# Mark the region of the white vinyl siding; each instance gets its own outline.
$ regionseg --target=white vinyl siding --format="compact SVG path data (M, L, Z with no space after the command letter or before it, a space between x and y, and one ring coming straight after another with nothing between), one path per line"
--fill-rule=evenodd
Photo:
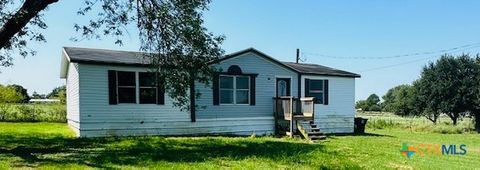
M197 112L197 118L213 119L224 118L243 118L248 117L252 118L259 117L273 117L273 100L272 98L276 96L276 77L291 78L291 92L292 96L298 96L297 94L298 74L288 69L262 57L250 52L224 61L214 66L225 72L231 65L238 65L244 74L259 74L255 79L255 98L256 100L255 105L226 105L222 104L218 105L213 105L213 100L212 87L197 83L196 82L197 91L201 93L201 97L197 99L197 103L200 107L205 106L205 108L200 108Z
M85 137L110 136L166 135L181 135L216 134L220 133L224 134L247 135L254 133L260 135L273 133L273 118L269 109L267 116L248 117L248 114L243 115L240 111L239 117L229 118L211 118L199 117L197 112L197 122L191 122L190 116L190 112L182 111L178 108L174 107L172 99L165 95L165 105L141 104L127 104L110 105L108 101L108 70L143 72L147 72L146 68L122 66L114 66L79 64L81 69L78 70L82 76L80 78L80 107L81 111L80 118L80 136ZM212 95L210 89L210 93L202 93L202 97ZM197 84L197 88L206 86L201 84ZM251 107L247 105L238 105L240 106ZM212 103L210 98L210 104Z
M69 126L79 135L80 123L80 110L79 89L79 79L78 64L74 63L69 63L68 69L67 71L66 88L67 94L67 121Z
M96 131L101 131L99 133L115 133L120 130L127 130L132 127L139 126L143 126L148 122L190 122L190 113L180 111L180 109L173 107L173 101L167 97L165 99L165 105L143 104L133 104L129 103L114 105L109 105L108 74L108 70L126 71L135 72L147 72L147 68L120 66L92 65L86 64L79 64L81 69L79 71L82 76L80 78L80 96L81 121L82 129L81 127L82 136L90 136L90 133L97 133ZM162 127L166 125L159 123L160 124L150 123L151 128ZM131 125L118 129L122 123L122 125L129 124Z
M302 76L302 87L305 87L305 79L316 80L329 80L329 89L328 87L329 95L329 100L328 105L320 104L315 104L315 122L323 132L328 133L353 133L355 112L354 106L355 104L355 78L343 77L321 76ZM302 88L302 96L305 96L305 90Z

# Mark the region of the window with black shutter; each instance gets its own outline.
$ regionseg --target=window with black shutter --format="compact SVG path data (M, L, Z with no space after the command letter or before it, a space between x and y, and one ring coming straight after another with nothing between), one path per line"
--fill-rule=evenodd
M250 102L250 77L248 76L239 76L227 75L224 75L220 76L220 84L219 82L220 90L220 104L249 104Z
M116 105L118 103L117 94L117 71L113 70L108 70L108 77L109 99L109 104L114 105Z
M117 74L117 85L118 103L136 103L136 77L135 72L130 72L118 71Z
M163 105L165 101L164 98L164 90L163 85L160 81L156 81L156 77L154 73L144 72L138 72L138 80L136 72L119 71L109 70L108 73L109 100L109 104L126 103L137 103L137 95L138 97L139 104L158 104ZM138 84L138 90L136 89Z
M154 73L140 72L139 75L139 100L140 104L155 104L157 103L157 99L158 91L157 93L158 87L156 81L156 77Z
M213 81L213 105L256 105L256 96L255 79L258 74L248 74L242 73L241 68L237 65L233 65L228 68L228 72L224 73L220 73L214 76Z
M323 104L328 105L328 80L307 79L306 79L305 82L305 96L308 97L314 97L315 99L315 104Z

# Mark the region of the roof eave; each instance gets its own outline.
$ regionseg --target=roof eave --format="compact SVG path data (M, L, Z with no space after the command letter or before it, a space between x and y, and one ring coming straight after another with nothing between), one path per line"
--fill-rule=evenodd
M79 63L84 64L101 65L110 65L127 66L145 67L148 67L149 65L150 64L134 63L114 62L99 61L91 60L78 60L72 59L71 62Z
M325 76L340 77L356 78L360 78L361 76L362 75L354 74L350 75L338 74L330 74L314 73L299 73L302 75L306 75L321 76Z
M65 48L62 48L61 64L60 73L60 77L61 79L65 79L67 78L69 63L71 62L69 57L65 50Z

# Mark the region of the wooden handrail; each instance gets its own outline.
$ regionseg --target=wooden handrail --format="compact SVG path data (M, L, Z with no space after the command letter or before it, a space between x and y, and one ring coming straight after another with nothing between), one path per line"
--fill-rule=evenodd
M280 134L278 133L277 124L279 127L279 120L286 120L290 122L288 124L289 128L289 136L293 135L295 126L294 127L294 122L298 120L311 120L314 118L315 106L313 97L296 98L292 96L282 96L278 97L274 97L272 98L274 102L274 107L275 129L276 134Z

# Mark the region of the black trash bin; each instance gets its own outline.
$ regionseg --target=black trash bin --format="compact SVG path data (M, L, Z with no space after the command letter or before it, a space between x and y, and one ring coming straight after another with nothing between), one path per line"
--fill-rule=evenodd
M356 117L354 120L354 133L365 133L365 127L368 119L359 117Z

